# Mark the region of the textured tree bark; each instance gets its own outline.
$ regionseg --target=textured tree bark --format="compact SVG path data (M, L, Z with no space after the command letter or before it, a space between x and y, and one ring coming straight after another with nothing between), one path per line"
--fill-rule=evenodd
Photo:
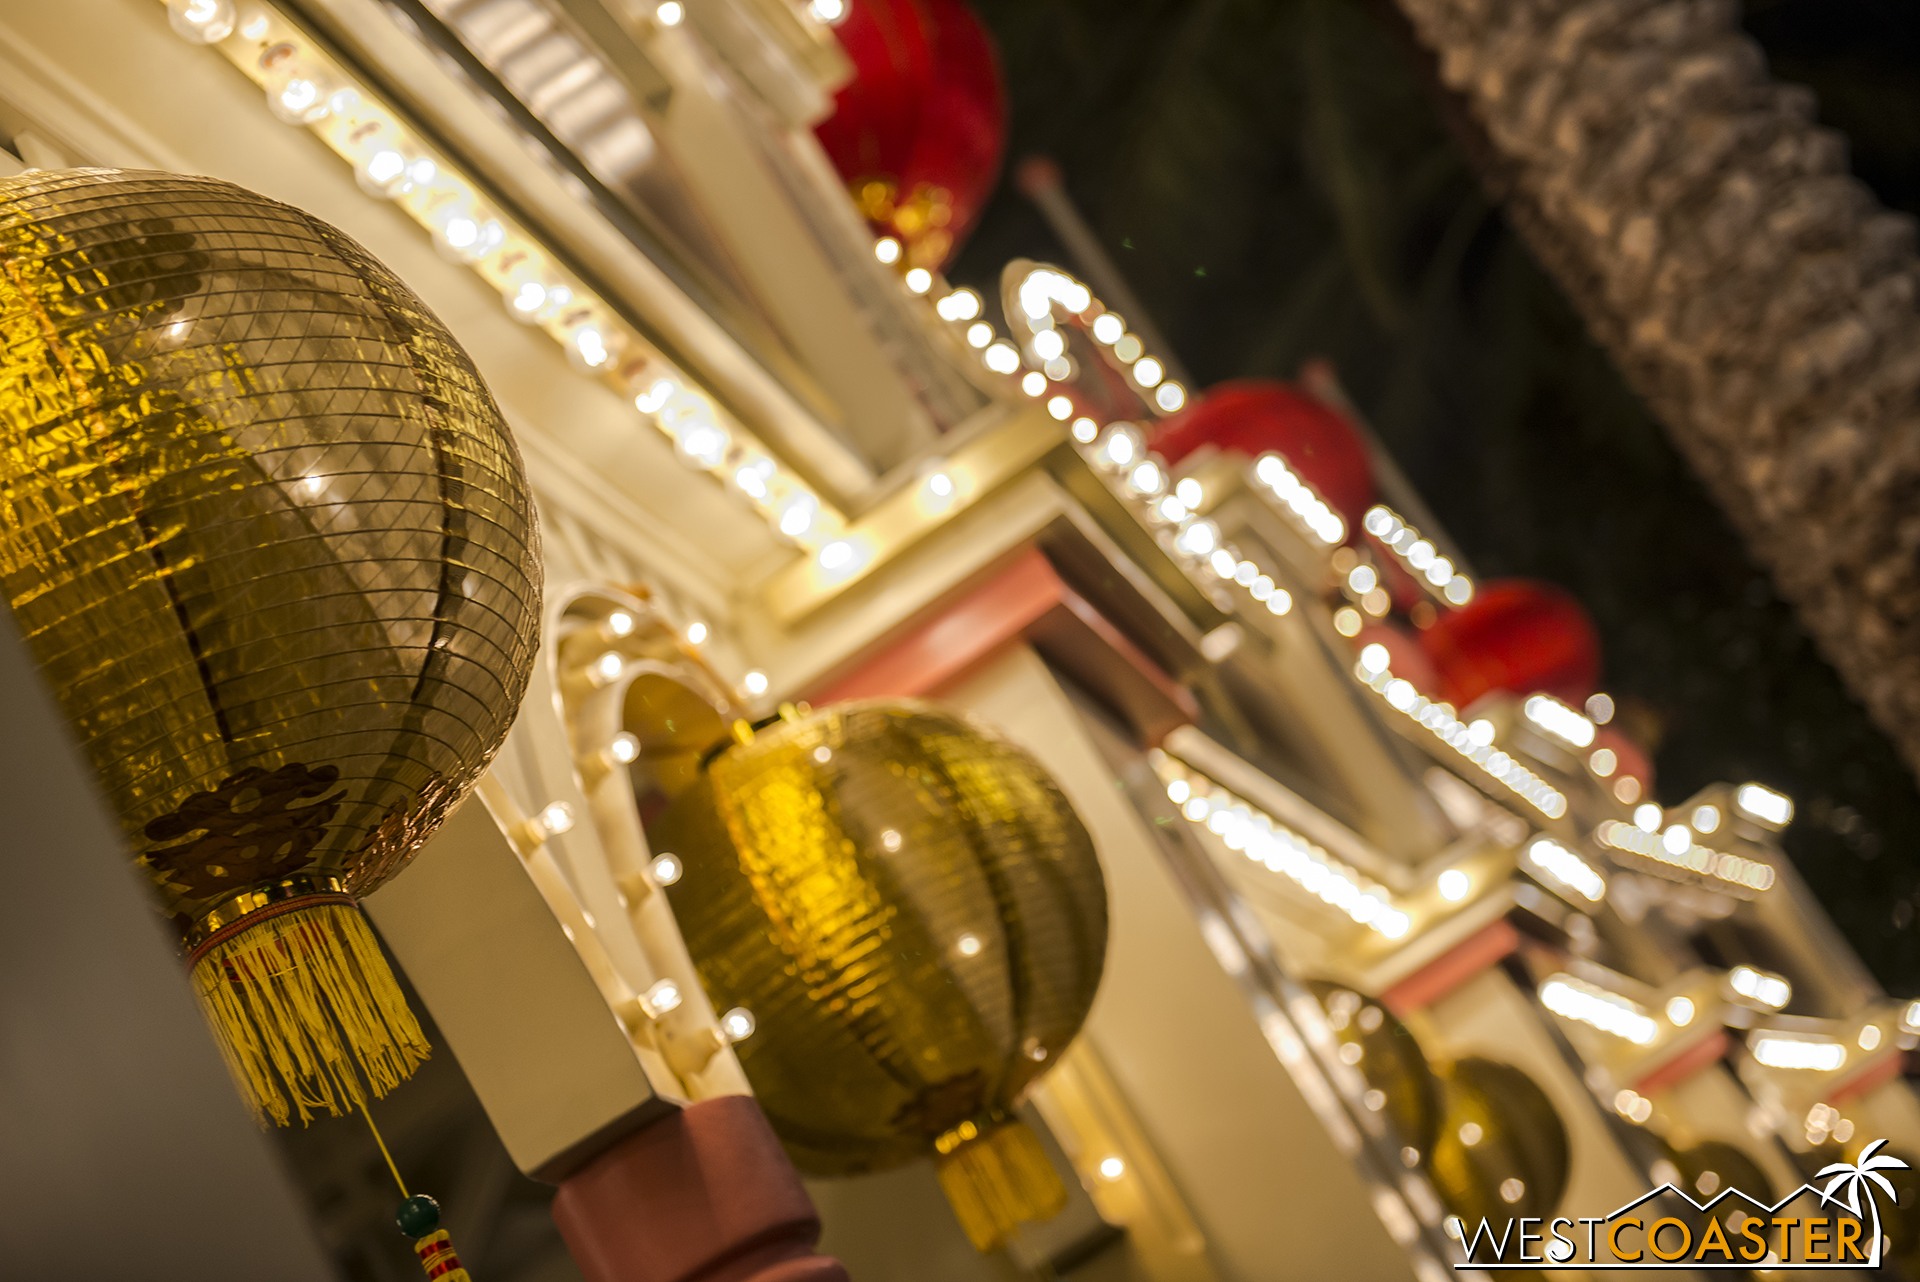
M1522 234L1727 511L1829 658L1920 773L1920 276L1911 219L1887 211L1848 173L1844 139L1814 125L1811 93L1770 81L1759 48L1740 30L1735 0L1397 0L1420 38L1436 55L1441 82L1460 97L1490 145L1469 149Z

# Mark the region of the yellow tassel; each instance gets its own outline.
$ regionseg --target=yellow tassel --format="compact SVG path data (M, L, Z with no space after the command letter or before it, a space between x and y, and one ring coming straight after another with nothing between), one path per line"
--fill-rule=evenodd
M1049 1220L1066 1206L1067 1191L1032 1131L1020 1121L1010 1121L980 1133L971 1122L941 1138L942 1155L935 1159L941 1187L974 1248L982 1252L999 1249L1020 1222Z
M272 905L218 932L195 952L194 989L240 1092L258 1121L288 1125L296 1112L303 1125L320 1109L339 1117L365 1105L362 1077L377 1099L406 1079L430 1052L424 1036L358 907L343 896L315 897Z

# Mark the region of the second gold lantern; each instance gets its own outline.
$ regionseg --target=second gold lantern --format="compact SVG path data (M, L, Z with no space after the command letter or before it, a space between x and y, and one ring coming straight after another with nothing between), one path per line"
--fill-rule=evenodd
M976 1248L996 1248L1019 1221L1046 1218L1064 1205L1064 1191L1033 1135L1011 1116L1026 1087L1058 1058L1085 1019L1101 974L1107 935L1105 888L1090 837L1056 785L1028 754L946 712L923 704L875 702L792 714L724 748L650 829L657 847L681 854L687 871L669 893L714 1005L750 1009L760 1031L739 1047L741 1061L771 1121L801 1169L820 1176L874 1171L932 1154L949 1199Z

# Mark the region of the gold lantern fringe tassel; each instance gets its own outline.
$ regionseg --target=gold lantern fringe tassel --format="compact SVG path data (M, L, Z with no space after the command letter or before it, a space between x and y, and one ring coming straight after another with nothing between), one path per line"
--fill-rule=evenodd
M357 905L343 896L276 904L217 933L196 950L193 987L236 1084L257 1121L288 1125L295 1112L304 1125L319 1109L340 1117L365 1104L362 1077L377 1099L406 1079L429 1054L428 1044Z
M943 1136L937 1144L936 1170L941 1187L975 1250L985 1252L1000 1248L1020 1223L1050 1219L1066 1207L1067 1191L1036 1137L1024 1123L1008 1120L983 1131L970 1122Z

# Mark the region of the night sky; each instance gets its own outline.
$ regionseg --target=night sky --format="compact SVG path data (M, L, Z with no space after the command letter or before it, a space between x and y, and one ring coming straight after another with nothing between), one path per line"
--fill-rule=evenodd
M1872 726L1653 421L1484 195L1435 111L1426 70L1390 11L1368 0L973 0L1000 43L1013 107L1010 159L1045 153L1061 163L1071 193L1200 387L1236 376L1291 377L1307 357L1324 356L1483 579L1517 574L1553 580L1579 595L1596 619L1605 647L1605 685L1622 703L1621 725L1655 753L1659 799L1673 805L1711 781L1757 779L1793 794L1800 806L1787 849L1844 931L1894 994L1920 995L1920 789L1887 740ZM1911 0L1752 0L1745 21L1780 77L1815 89L1823 122L1849 137L1855 172L1888 205L1920 216L1920 7ZM950 276L995 296L999 266L1016 255L1070 262L1031 206L1005 181Z

